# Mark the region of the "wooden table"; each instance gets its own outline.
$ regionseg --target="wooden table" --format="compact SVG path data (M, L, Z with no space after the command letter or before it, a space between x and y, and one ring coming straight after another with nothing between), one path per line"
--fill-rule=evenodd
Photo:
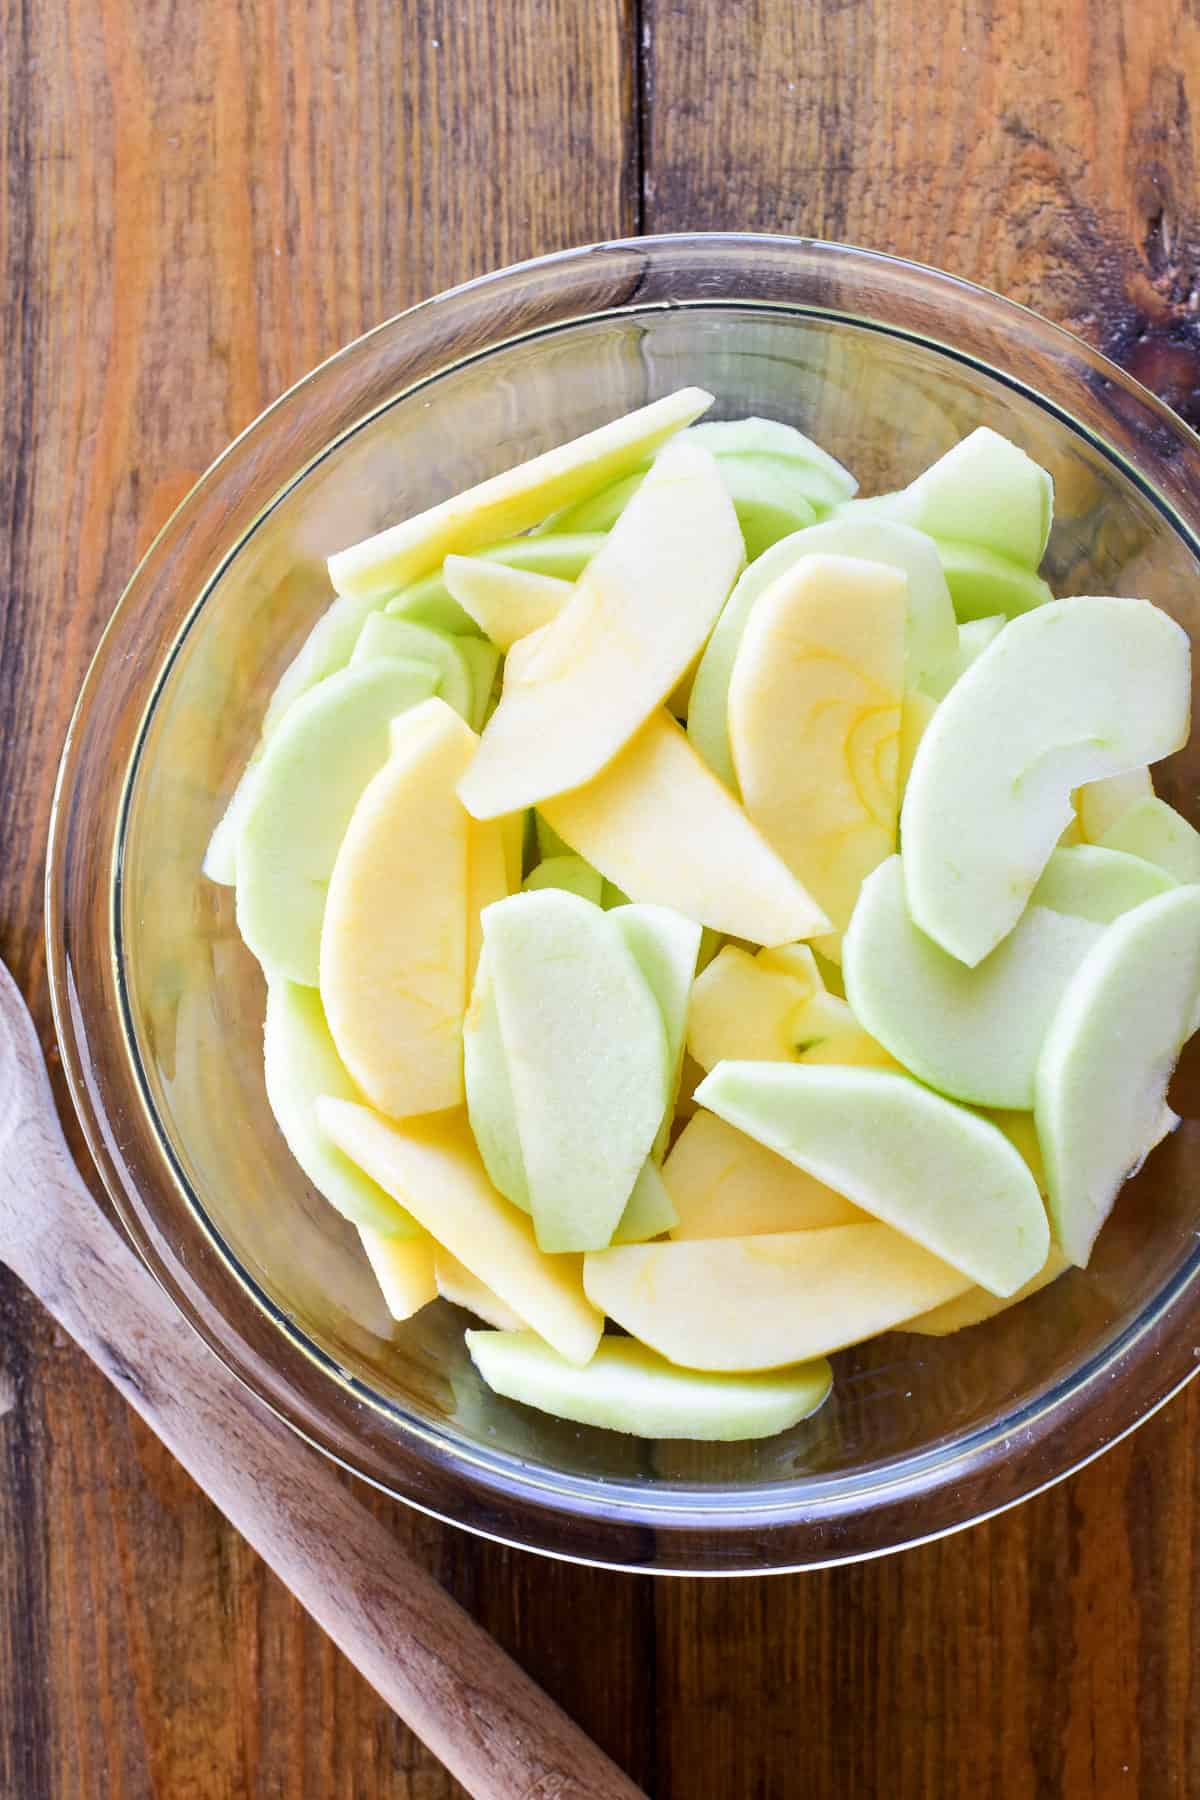
M327 353L386 315L453 282L521 257L604 236L702 226L812 233L888 248L991 283L1097 342L1197 421L1200 414L1200 244L1191 106L1200 100L1200 10L1186 0L658 0L245 0L0 0L0 60L8 97L0 139L0 948L34 1003L49 1052L40 891L51 782L71 703L99 631L140 551L197 473L261 407ZM602 1744L661 1800L847 1800L947 1796L1188 1796L1200 1793L1199 1386L1095 1467L1003 1520L908 1555L820 1576L706 1585L589 1573L498 1550L377 1499L369 1502ZM0 1794L7 1800L242 1800L440 1800L459 1791L323 1640L112 1392L8 1277L0 1277Z

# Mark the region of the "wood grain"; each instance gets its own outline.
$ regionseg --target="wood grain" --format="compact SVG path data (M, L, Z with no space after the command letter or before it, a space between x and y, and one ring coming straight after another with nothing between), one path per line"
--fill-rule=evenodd
M619 231L715 227L817 232L896 250L986 281L1085 332L1196 420L1200 409L1195 141L1200 15L1194 0L951 0L935 14L915 0L460 0L457 5L221 0L190 9L161 0L0 0L0 62L8 101L0 143L0 343L0 948L44 1012L40 909L41 854L54 759L87 654L139 549L191 478L265 400L337 344L406 301L516 256ZM902 1558L814 1577L706 1585L587 1574L485 1546L375 1499L369 1504L658 1800L922 1799L1200 1795L1200 1595L1195 1562L1199 1397L1191 1393L1082 1476L1004 1519ZM387 1713L142 1428L9 1282L0 1285L0 1795L18 1800L446 1800L460 1791Z

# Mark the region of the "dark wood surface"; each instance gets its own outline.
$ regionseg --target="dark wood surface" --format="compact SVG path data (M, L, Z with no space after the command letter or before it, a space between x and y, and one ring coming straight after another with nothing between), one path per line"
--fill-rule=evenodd
M341 341L412 300L504 261L604 235L695 226L815 232L897 250L990 282L1084 332L1196 420L1200 415L1200 234L1191 107L1200 104L1200 14L1194 0L874 0L363 0L351 7L324 0L0 0L0 949L31 999L49 1051L39 884L54 767L77 681L137 553L200 469L263 404ZM818 1576L709 1585L587 1573L486 1546L374 1497L368 1503L527 1668L659 1800L1146 1796L1159 1800L1200 1794L1200 1486L1195 1389L1086 1473L1002 1520L903 1557ZM0 1277L0 1795L5 1800L444 1800L460 1791L359 1680L101 1378L11 1279Z

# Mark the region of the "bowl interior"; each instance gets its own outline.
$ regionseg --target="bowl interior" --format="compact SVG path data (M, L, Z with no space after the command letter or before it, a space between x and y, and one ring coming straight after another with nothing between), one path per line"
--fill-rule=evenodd
M643 1442L559 1423L490 1396L463 1351L464 1315L440 1301L403 1326L392 1326L353 1234L304 1183L267 1111L262 1072L263 980L236 930L232 893L200 878L202 851L255 739L271 687L329 598L326 553L474 481L687 382L713 390L716 417L762 412L808 431L859 475L864 493L898 486L980 422L1011 436L1054 473L1058 505L1046 572L1058 593L1137 593L1165 607L1194 634L1199 626L1196 552L1184 529L1147 485L1098 438L981 364L883 327L808 314L803 309L722 302L648 312L610 312L523 336L451 365L378 411L296 477L229 552L162 666L131 768L122 828L115 910L118 971L130 1048L174 1173L163 1205L195 1208L218 1249L285 1330L307 1342L328 1381L348 1376L397 1442L416 1420L446 1449L534 1471L551 1490L559 1479L631 1486L667 1506L700 1487L735 1507L784 1492L800 1511L808 1489L855 1494L897 1463L911 1464L981 1430L1015 1420L1100 1357L1195 1254L1193 1187L1200 1127L1188 1120L1126 1191L1090 1266L986 1326L945 1341L895 1334L836 1357L833 1399L814 1420L763 1444L725 1447ZM1159 792L1191 814L1200 774L1200 748L1191 747L1164 769Z

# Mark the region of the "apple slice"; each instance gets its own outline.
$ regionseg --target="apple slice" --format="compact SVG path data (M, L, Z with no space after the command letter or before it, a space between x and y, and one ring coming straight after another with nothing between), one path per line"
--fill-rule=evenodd
M1003 614L972 619L959 626L957 651L944 665L928 674L924 683L924 690L936 701L943 699L953 685L996 638L1007 622Z
M702 937L701 926L672 909L653 905L626 903L613 907L612 917L660 1008L665 1033L669 1076L668 1102L651 1152L659 1161L665 1153L684 1054L690 999Z
M1052 1243L1044 1267L1010 1297L1001 1299L979 1287L970 1288L964 1294L910 1320L897 1327L903 1332L926 1336L946 1336L987 1320L1030 1297L1052 1283L1072 1265L1058 1245Z
M660 710L601 775L581 788L544 801L541 809L550 824L608 879L636 900L663 904L712 929L762 944L783 944L828 930L829 921L722 784L702 762L676 723Z
M979 962L1007 935L1018 919L1071 813L1071 790L1086 782L1165 756L1187 741L1190 698L1190 652L1187 634L1162 611L1144 601L1107 597L1081 597L1050 603L1011 622L946 695L922 739L904 798L901 827L909 908L916 923L944 949L971 966Z
M603 878L586 860L573 853L546 857L532 870L523 883L523 891L530 892L553 888L572 893L597 905L602 904Z
M738 1237L825 1228L866 1221L868 1216L838 1193L709 1112L699 1111L690 1119L676 1140L663 1167L663 1176L678 1216L670 1234L675 1240Z
M687 1024L687 1046L692 1057L706 1072L723 1060L797 1060L805 1040L795 1025L796 1015L823 987L808 946L794 946L807 952L806 958L789 963L772 963L735 945L726 945L696 979L692 989Z
M360 1239L391 1316L399 1323L408 1319L437 1297L438 1287L435 1278L435 1244L426 1232L404 1239L380 1235L360 1225Z
M677 1223L677 1211L658 1165L651 1157L643 1165L612 1239L613 1243L633 1243L649 1241L669 1231Z
M523 532L563 506L619 478L711 405L712 396L698 388L687 388L661 399L453 496L426 511L328 558L330 577L337 593L387 596L440 566L448 553L468 553L497 538Z
M320 991L332 1037L349 1072L375 1108L396 1118L457 1106L463 1099L462 1026L467 996L468 819L458 801L455 788L479 740L443 700L431 699L393 722L391 756L364 791L350 821L330 878L320 945Z
M474 981L483 943L482 913L487 906L507 897L510 892L503 820L476 821L467 818L467 946L466 979L468 990Z
M894 850L899 802L899 744L905 663L906 579L889 566L838 556L807 557L761 595L747 622L729 687L729 736L746 813L830 918L836 933L845 930L863 878Z
M1188 884L1200 883L1200 835L1190 823L1164 801L1153 796L1136 801L1102 837L1101 844L1111 850L1126 852L1156 865L1179 883Z
M1074 805L1083 841L1094 844L1100 843L1108 832L1136 802L1155 795L1149 767L1141 766L1107 778L1082 785L1074 794Z
M1009 1296L1043 1265L1050 1244L1045 1214L1037 1186L1024 1160L995 1126L905 1076L875 1069L725 1062L712 1072L697 1091L696 1100L738 1129L755 1138L997 1295Z
M472 994L463 1025L464 1083L470 1126L488 1175L500 1194L527 1213L532 1209L506 1053L501 1031L486 941L477 964Z
M358 669L340 671L297 700L265 747L243 815L237 853L237 922L244 940L267 971L313 987L318 983L320 938L327 888L337 853L362 790L388 759L391 719L429 698L432 683L424 665L382 658Z
M557 889L511 897L483 915L487 953L538 1242L543 1251L565 1251L598 1247L610 1242L662 1120L669 1094L668 1050L660 1008L611 914Z
M735 578L742 559L742 536L715 462L702 448L675 444L663 452L619 522L576 585L571 601L551 623L522 641L509 655L501 700L481 739L479 751L460 789L465 806L477 817L495 816L580 786L602 770L664 701L701 649Z
M1167 1085L1179 1052L1192 1030L1200 987L1200 888L1187 886L1165 893L1124 914L1109 927L1076 972L1047 1035L1037 1072L1036 1121L1047 1173L1050 1209L1058 1240L1071 1260L1083 1267L1121 1186L1156 1142Z
M566 532L608 532L641 485L650 466L648 460L644 467L556 514L539 529L549 533Z
M382 657L405 658L434 667L437 673L436 693L466 721L470 720L474 698L470 669L455 640L444 632L376 611L366 619L350 660L350 668L362 666Z
M1030 909L1043 908L1104 924L1177 884L1165 870L1140 857L1096 845L1083 843L1054 851L1031 896Z
M548 576L485 559L450 555L446 558L443 571L448 592L485 634L500 649L507 652L516 641L547 624L557 617L572 594L573 583L552 576Z
M457 647L467 666L471 681L472 699L467 721L475 732L481 732L498 700L498 677L501 665L501 654L498 648L486 639L465 636L457 639Z
M760 596L805 557L833 555L886 564L904 576L908 583L906 631L906 685L919 688L928 672L945 665L955 654L958 631L949 594L935 547L922 533L883 519L834 518L782 540L745 569L723 611L702 657L689 700L687 733L702 756L727 786L736 789L736 778L728 734L728 697L730 681L746 624Z
M880 1333L967 1290L970 1278L883 1224L866 1223L796 1232L622 1246L590 1254L584 1260L584 1287L593 1304L643 1343L675 1363L695 1370L752 1372L804 1362Z
M552 537L523 535L474 551L473 559L573 583L604 542L604 532L563 534ZM470 614L450 595L443 567L411 584L385 603L384 609L389 615L405 617L457 635L467 635L478 627ZM384 604L375 597L369 601L372 608Z
M463 1114L456 1112L395 1125L363 1106L325 1096L317 1104L318 1123L346 1155L390 1193L403 1196L409 1208L435 1239L570 1362L583 1365L593 1356L603 1328L603 1317L589 1304L582 1288L580 1259L568 1256L546 1257L537 1248L529 1218L505 1201L490 1184Z
M435 1244L432 1253L437 1294L451 1303L464 1308L498 1331L524 1332L527 1328L524 1321L460 1261L444 1248Z
M1048 584L1030 569L977 544L961 543L938 539L937 548L956 614L961 623L981 620L997 613L1013 617L1053 600L1054 595Z
M1033 571L1038 567L1047 545L1053 512L1053 483L1050 475L1017 446L988 427L980 427L961 440L904 489L863 502L851 502L846 515L858 518L857 507L870 508L870 515L888 517L925 532L932 538L981 547Z
M896 855L866 878L843 945L843 969L850 1006L867 1031L916 1076L946 1095L976 1104L1017 1110L1032 1108L1037 1061L1049 1024L1070 980L1103 929L1085 918L1032 904L1009 936L977 966L968 969L917 928L908 911L902 859Z
M393 1198L358 1169L320 1130L315 1115L315 1101L322 1093L357 1101L361 1095L337 1055L316 990L278 978L268 982L264 1034L265 1083L268 1101L283 1137L303 1173L322 1196L346 1218L378 1237L412 1237L420 1228Z
M676 1368L630 1338L605 1337L585 1370L574 1368L531 1333L468 1331L465 1341L485 1384L496 1393L560 1418L644 1438L734 1442L771 1436L788 1429L817 1411L831 1391L832 1371L824 1359L775 1373L748 1376L699 1374Z
M918 689L909 689L904 693L902 701L898 759L898 791L902 798L919 744L936 710L937 702L933 697Z
M779 421L753 416L732 421L706 421L688 429L686 441L700 443L719 458L757 458L784 465L793 480L802 484L801 491L814 507L826 508L850 499L857 490L857 479L825 449L794 427Z

